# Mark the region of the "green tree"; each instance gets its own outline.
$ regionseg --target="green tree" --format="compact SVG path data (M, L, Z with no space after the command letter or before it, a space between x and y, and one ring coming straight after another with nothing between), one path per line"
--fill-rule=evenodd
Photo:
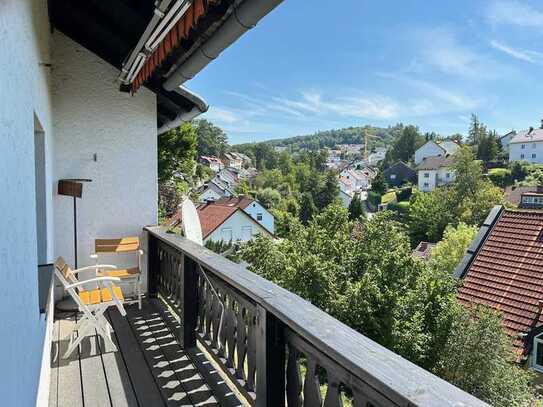
M349 219L352 220L357 220L360 218L365 216L365 212L364 211L362 202L360 198L359 194L355 194L350 203L348 208L349 214Z
M394 161L401 160L405 162L410 161L413 156L415 152L424 142L424 137L420 135L417 127L410 125L404 128L399 138L395 142L392 147L392 154Z
M247 180L242 180L235 186L234 191L235 193L239 195L249 195L250 193L250 186Z
M265 189L258 191L256 195L258 201L265 207L269 209L272 208L277 207L281 201L281 194L277 190L270 188L265 188Z
M194 128L190 123L186 123L176 128L172 129L158 137L158 179L159 183L164 183L170 180L175 176L182 176L186 179L191 179L196 164L197 144L197 136Z
M456 267L460 262L465 254L467 249L470 245L477 234L479 228L467 225L462 222L455 227L448 225L445 230L441 241L439 241L432 251L431 254L430 266L436 270L442 271L448 273L452 273Z
M382 171L378 171L377 175L375 177L372 181L371 188L371 190L378 194L382 195L386 192L387 188L384 177Z
M470 125L468 133L468 144L473 145L478 145L480 139L486 135L487 130L485 125L481 123L477 115L475 114L471 114L471 118Z
M486 163L496 160L498 155L499 151L498 139L495 132L488 132L479 136L479 140L477 146L477 158L481 160Z
M339 190L339 186L337 178L335 173L331 171L327 171L325 176L325 180L320 191L316 195L315 201L316 205L320 210L324 208L333 202L338 199Z
M300 219L303 224L307 225L309 222L317 212L317 208L314 203L312 195L306 192L301 195L300 210L299 215Z
M428 193L417 192L411 197L408 215L408 225L413 244L423 241L436 242L440 240L444 231L448 224L454 222L453 202L452 191L448 188L439 188Z
M198 155L211 156L222 156L228 149L227 137L223 130L212 123L205 119L194 120L194 125L196 129L198 141Z
M453 384L497 407L522 406L528 406L534 399L534 395L531 389L532 373L514 365L514 354L510 338L505 331L500 314L484 307L469 308L457 306L454 320L438 366L433 370L441 377Z

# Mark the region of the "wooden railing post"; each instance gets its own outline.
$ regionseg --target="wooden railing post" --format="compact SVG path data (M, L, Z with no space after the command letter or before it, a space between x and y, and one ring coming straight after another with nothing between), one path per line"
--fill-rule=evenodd
M183 299L181 320L182 322L182 346L186 349L188 349L196 346L196 332L198 316L198 276L197 263L186 255L183 255Z
M258 305L257 310L256 364L257 377L256 390L256 407L285 407L285 345L283 327L282 322L273 315L265 310L262 306Z
M148 294L149 298L157 298L158 294L158 274L160 271L160 261L158 247L158 239L149 233L148 234L147 266L147 276Z

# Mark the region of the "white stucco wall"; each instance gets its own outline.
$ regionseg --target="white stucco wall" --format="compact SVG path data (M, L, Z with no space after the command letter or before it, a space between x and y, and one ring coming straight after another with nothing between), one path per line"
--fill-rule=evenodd
M134 235L141 235L143 226L157 223L157 151L156 96L142 87L134 97L119 91L116 82L118 71L89 51L80 46L57 31L53 37L53 52L54 74L52 87L55 142L55 179L70 178L90 178L93 182L83 185L83 198L78 200L78 253L79 267L93 263L89 257L94 250L94 239ZM71 197L55 195L54 201L55 237L55 256L63 255L69 264L73 264L73 205ZM127 264L134 261L133 257L126 259ZM120 259L111 259L118 264Z
M429 141L415 151L415 163L420 164L424 159L424 158L443 155L445 154L442 148L437 145L434 141Z
M254 201L243 210L246 212L255 220L263 226L270 232L274 235L274 218L272 214L263 206L257 201ZM262 214L262 220L258 221L258 214Z
M428 192L434 190L436 186L437 182L437 170L418 170L418 187L419 191ZM428 174L428 177L425 177L425 174Z
M17 0L3 0L0 6L0 94L2 98L0 105L0 191L0 271L2 279L0 287L0 358L2 369L0 376L0 386L1 404L7 406L35 406L41 364L45 323L39 314L37 282L37 256L34 157L34 114L38 119L44 131L46 156L46 186L48 223L47 230L49 237L47 258L51 260L53 251L53 230L51 198L53 184L51 174L52 128L50 94L51 68L41 65L50 63L50 42L48 18L45 1Z
M532 163L536 163L540 164L543 163L543 142L533 142L528 143L509 143L509 157L510 161L526 161Z
M252 219L252 218L238 210L220 226L204 240L204 243L209 240L216 241L224 240L223 235L224 229L232 229L232 241L248 241L247 236L244 236L243 229L245 227L251 227L252 237L260 233L264 235L269 236L265 229Z

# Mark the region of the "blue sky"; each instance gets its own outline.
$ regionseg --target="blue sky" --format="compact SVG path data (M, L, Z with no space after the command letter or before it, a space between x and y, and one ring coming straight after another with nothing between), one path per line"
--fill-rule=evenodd
M543 115L543 1L491 0L486 1L464 0L447 1L383 0L379 1L357 0L327 1L286 0L186 85L204 97L212 107L205 116L226 131L232 144L308 134L321 130L368 124L387 126L400 122L418 125L422 131L435 131L445 135L457 132L466 133L471 112L477 113L488 126L501 132L538 125Z

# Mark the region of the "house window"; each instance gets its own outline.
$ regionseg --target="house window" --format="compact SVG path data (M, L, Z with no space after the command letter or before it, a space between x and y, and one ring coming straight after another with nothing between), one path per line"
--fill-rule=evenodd
M429 188L429 183L426 182L423 184L424 188Z
M533 158L531 159L535 159L536 157L536 153L532 153L531 157Z
M222 228L221 231L221 239L226 242L230 242L234 239L233 238L232 228Z
M262 221L263 219L263 214L261 213L257 213L257 221Z
M537 370L541 372L543 372L543 334L540 334L534 338L533 349L533 356L532 367Z
M521 147L521 149L525 149L526 145L524 144L522 144Z
M446 178L449 179L450 177L450 173L446 173Z
M535 149L536 147L536 143L532 143L532 149Z
M524 159L525 157L524 153L523 155L522 153L520 156L521 159Z
M430 176L430 174L428 173L424 173L424 178L429 178Z
M253 231L252 226L243 226L242 229L242 240L244 241L248 241L252 239Z
M390 178L391 180L395 180L396 178L396 174L390 174Z

